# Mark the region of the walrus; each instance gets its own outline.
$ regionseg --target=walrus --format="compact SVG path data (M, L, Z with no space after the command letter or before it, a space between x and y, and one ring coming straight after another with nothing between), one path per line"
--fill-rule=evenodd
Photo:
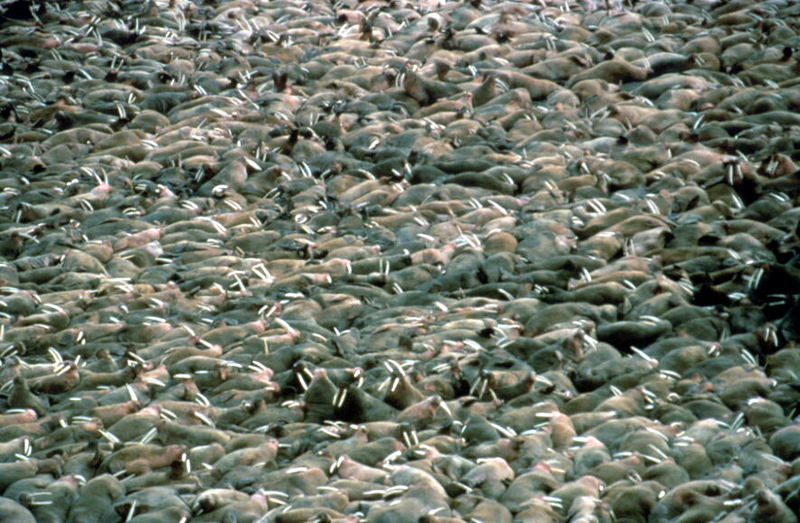
M794 255L797 248L796 163L791 133L797 101L791 5L573 3L565 7L491 5L475 0L461 5L341 5L333 10L315 2L293 6L116 5L95 15L12 2L5 7L18 24L1 24L0 67L6 81L0 96L0 199L8 225L0 238L0 349L6 406L28 409L0 417L0 453L23 478L5 490L36 518L163 520L307 519L536 520L638 518L787 517L798 504L789 461L794 455L791 411L797 404ZM120 485L102 467L130 450L115 466ZM63 29L69 25L97 29L82 36ZM59 475L52 491L36 479Z

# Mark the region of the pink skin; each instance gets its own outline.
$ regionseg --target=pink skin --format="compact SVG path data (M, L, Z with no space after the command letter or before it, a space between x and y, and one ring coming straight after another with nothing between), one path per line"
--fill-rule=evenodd
M268 384L271 383L271 377L273 376L273 372L270 368L265 370L254 374L255 379Z
M8 426L12 425L19 424L29 423L37 420L37 415L33 409L27 409L23 412L18 414L14 414L4 415L1 419L0 426Z
M159 185L158 188L159 189L158 196L162 198L175 198L176 196L169 188L163 185Z
M113 188L110 184L104 183L99 183L95 188L90 191L90 194L98 196L106 197L112 192Z
M268 327L268 322L262 319L258 319L260 320L256 320L249 325L252 325L255 329L256 333L260 334L264 332L265 332Z
M140 247L148 243L160 239L163 233L160 228L150 228L119 240L115 243L114 248L115 252L122 250Z
M153 406L151 406L145 407L140 410L139 410L138 414L157 416L160 416L161 412L161 407L157 405Z

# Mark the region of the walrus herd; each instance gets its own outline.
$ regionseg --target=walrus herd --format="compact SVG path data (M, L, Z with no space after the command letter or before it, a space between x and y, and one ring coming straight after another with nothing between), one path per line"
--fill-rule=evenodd
M800 148L800 4L790 0L519 0L150 0L0 0L0 522L310 521L431 522L796 522L800 507Z

